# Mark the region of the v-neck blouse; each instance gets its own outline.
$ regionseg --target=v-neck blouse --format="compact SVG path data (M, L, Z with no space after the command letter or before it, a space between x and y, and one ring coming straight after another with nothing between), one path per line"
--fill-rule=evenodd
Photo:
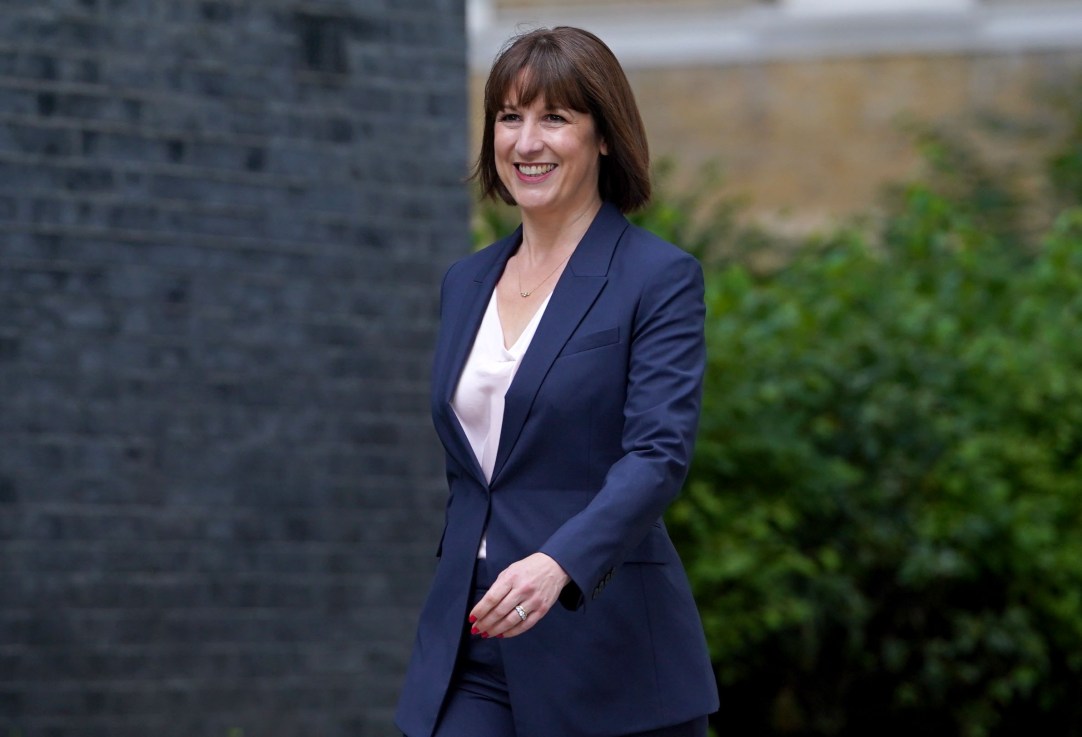
M511 347L505 347L502 326L498 311L496 289L492 294L452 399L452 405L487 481L491 481L501 433L506 393L517 371L521 359L528 347L551 297L551 292L535 312L527 325ZM485 558L485 541L483 540L477 557Z

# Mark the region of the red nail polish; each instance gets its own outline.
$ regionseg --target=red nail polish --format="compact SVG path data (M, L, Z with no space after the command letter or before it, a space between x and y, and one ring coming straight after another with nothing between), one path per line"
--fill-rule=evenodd
M477 627L472 627L471 630L471 634L475 634L473 635L479 634L479 631Z
M470 615L468 620L471 624L476 622L477 621L477 617L473 615Z
M497 636L497 639L504 639L504 634L501 634Z
M481 632L481 636L483 639L487 639L489 636L487 632L483 632L482 634Z

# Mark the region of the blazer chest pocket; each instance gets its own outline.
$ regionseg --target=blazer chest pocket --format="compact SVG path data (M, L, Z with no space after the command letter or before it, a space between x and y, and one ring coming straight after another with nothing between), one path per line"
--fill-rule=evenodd
M560 355L562 357L618 343L620 338L619 326L599 331L575 337L568 341Z

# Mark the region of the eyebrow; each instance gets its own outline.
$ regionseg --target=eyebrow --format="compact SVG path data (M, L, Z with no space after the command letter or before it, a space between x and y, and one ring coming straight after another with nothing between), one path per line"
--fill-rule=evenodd
M568 105L554 104L546 104L544 108L546 112L560 111L569 112L578 112ZM521 107L521 105L517 103L505 102L497 109L501 111L513 109L517 109Z

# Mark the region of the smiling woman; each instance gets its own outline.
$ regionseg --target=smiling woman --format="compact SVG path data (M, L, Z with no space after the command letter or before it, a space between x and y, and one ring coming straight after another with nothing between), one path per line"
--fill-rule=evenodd
M630 224L623 214L646 204L651 193L646 135L628 81L612 52L594 35L576 28L540 29L514 39L498 57L486 86L484 136L474 173L484 194L517 206L523 223L514 233L452 266L444 278L441 300L442 325L434 359L432 402L434 423L445 450L450 493L435 578L420 617L417 638L395 720L408 737L698 737L706 734L706 715L717 708L717 693L702 628L681 563L660 518L686 477L698 420L705 357L702 268L689 254Z
M497 117L494 137L495 161L500 181L521 210L535 215L545 211L557 211L569 208L580 207L596 212L601 202L597 185L601 156L607 154L607 145L596 131L592 116L588 113L557 105L551 105L539 97L529 104L520 102L517 95L512 94Z
M557 29L541 34L528 34L508 46L497 59L486 83L484 97L484 124L480 153L473 175L481 183L481 197L498 196L508 204L517 204L496 167L496 125L504 108L512 98L518 106L531 106L540 98L544 106L586 114L593 120L599 140L610 142L612 150L601 160L597 188L602 200L612 202L624 213L638 209L650 200L649 155L645 128L630 86L616 57L595 35L576 29ZM578 33L560 33L565 30Z

